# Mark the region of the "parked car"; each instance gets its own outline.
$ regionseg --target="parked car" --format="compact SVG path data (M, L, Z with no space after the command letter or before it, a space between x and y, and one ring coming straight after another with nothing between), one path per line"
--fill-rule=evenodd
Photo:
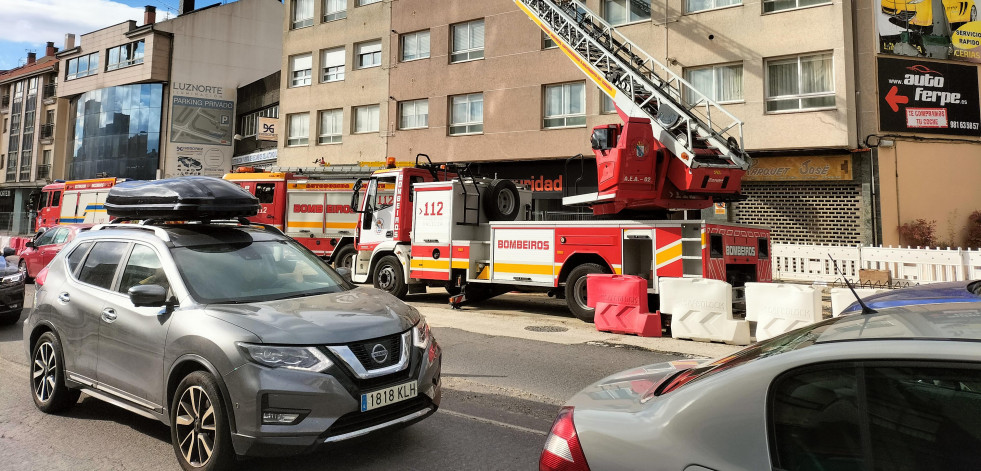
M0 326L12 325L18 321L22 313L25 297L25 281L26 275L15 266L5 265L0 271ZM4 251L5 256L13 252L11 248L5 248Z
M411 424L434 413L440 402L441 351L419 311L379 289L355 286L319 258L274 227L241 223L155 224L114 224L98 226L77 236L37 277L36 306L23 324L31 367L29 378L35 404L42 412L53 413L74 406L81 392L170 425L174 452L183 469L207 470L231 467L236 455L269 456L308 452L322 445ZM158 199L165 199L166 185L203 184L214 194L225 184L245 192L233 184L207 176L155 181ZM129 182L114 187L105 204L110 208L114 192L132 187Z
M882 292L863 298L863 302L872 309L877 309L918 304L934 304L965 303L981 302L981 281L962 281L925 284L903 289ZM856 313L862 310L861 306L856 302L846 307L842 314Z
M81 232L90 229L91 224L67 224L54 227L36 236L34 240L27 242L24 248L18 255L20 259L18 263L20 269L26 273L29 280L33 279L62 249L66 244L70 242Z
M578 393L560 410L540 459L541 470L850 470L973 470L981 460L981 302L949 304L909 305L881 309L876 313L837 317L761 342L720 360L695 364L685 361L641 367L608 377Z

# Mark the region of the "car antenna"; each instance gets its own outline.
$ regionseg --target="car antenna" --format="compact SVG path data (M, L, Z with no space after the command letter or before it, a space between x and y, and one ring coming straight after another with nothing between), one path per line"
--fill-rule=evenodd
M857 301L862 308L862 314L874 314L878 312L872 309L867 305L864 302L857 294L853 286L844 274L839 268L835 259L828 253L829 258L832 262L837 273L841 275L846 285L850 290Z

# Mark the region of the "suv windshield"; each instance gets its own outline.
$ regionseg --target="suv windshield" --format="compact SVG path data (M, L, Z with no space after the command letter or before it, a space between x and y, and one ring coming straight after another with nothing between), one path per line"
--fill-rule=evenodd
M257 242L253 241L178 247L171 250L177 267L187 287L196 300L203 303L228 303L257 302L337 292L348 289L347 283L316 256L292 241L272 240Z

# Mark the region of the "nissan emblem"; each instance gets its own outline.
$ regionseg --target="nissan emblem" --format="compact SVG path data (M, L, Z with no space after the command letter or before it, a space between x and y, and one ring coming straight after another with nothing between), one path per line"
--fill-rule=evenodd
M376 363L381 364L385 362L388 358L389 353L385 346L381 344L377 344L372 347L371 352L371 357Z

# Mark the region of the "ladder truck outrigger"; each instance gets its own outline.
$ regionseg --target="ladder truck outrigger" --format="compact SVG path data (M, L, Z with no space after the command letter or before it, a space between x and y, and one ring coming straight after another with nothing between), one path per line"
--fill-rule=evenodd
M747 281L771 281L769 232L764 229L727 223L677 219L675 211L706 209L714 203L740 199L741 179L752 162L742 147L742 122L650 56L576 1L514 0L517 4L601 90L612 98L623 123L594 127L590 140L597 164L598 192L562 198L565 205L588 205L597 219L589 221L559 222L529 221L530 192L509 181L474 176L465 165L435 164L424 154L417 155L415 167L382 170L355 184L350 207L361 214L352 277L355 282L368 282L399 297L435 286L445 286L453 304L483 299L513 290L542 291L566 300L573 315L591 322L596 311L588 306L587 275L601 273L639 276L647 280L648 298L656 303L662 277L701 277L722 280L739 287Z

